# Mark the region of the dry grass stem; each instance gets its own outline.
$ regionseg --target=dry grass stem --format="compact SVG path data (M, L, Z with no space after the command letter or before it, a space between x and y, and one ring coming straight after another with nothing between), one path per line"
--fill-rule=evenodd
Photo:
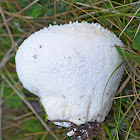
M130 80L130 76L132 76L132 74L129 74L131 75L127 77L127 78L118 90L116 94L114 95L117 96L120 94L120 93L125 87L129 81ZM115 99L114 97L113 99Z
M134 15L132 17L127 24L120 34L119 37L120 39L121 36L129 25L130 25L131 22L138 12L139 12L140 8L138 8Z
M5 82L3 80L1 84L0 98L0 140L2 140L2 126L1 128L2 122L2 101L3 97L4 89Z
M0 5L0 12L2 16L4 22L7 30L12 43L13 48L14 46L15 51L17 51L17 48L16 48L14 40L11 33L10 29L8 25L5 17L2 9L1 4Z
M135 94L133 95L129 95L116 97L112 98L113 99L117 99L129 97L140 96L140 94Z
M126 140L128 140L128 137L132 126L136 118L140 112L140 110L139 110L134 117L129 128L129 129L127 133Z
M0 63L0 70L4 65L5 67L5 65L9 60L10 58L14 56L13 49L14 51L14 46L12 45L5 55L2 59ZM20 42L24 39L22 38L18 39L15 43L15 47L16 46L20 43L22 43Z
M134 41L137 35L140 30L140 22L139 24L134 37L133 40Z
M29 112L29 113L24 114L20 116L14 118L14 120L24 119L22 118L27 117L33 114L33 112Z

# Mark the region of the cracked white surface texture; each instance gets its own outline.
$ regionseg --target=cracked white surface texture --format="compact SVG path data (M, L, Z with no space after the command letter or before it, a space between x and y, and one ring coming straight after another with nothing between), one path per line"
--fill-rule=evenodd
M102 122L105 118L109 111L112 104L112 98L117 90L123 73L124 65L115 70L123 61L121 57L114 46L116 45L123 46L123 43L112 33L98 24L83 22L81 23L76 22L69 24L59 25L50 26L34 33L23 42L19 48L16 55L16 68L18 76L24 87L33 93L40 97L41 102L45 109L49 120L64 120L72 122L78 125L83 124L87 122L92 121ZM56 124L68 127L70 123L64 122L56 122ZM115 71L108 84L104 93L103 92L108 79L114 71ZM101 112L103 113L101 118Z

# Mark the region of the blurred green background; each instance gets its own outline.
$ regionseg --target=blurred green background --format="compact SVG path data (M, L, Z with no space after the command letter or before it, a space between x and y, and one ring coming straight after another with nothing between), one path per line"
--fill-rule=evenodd
M15 55L19 45L31 34L38 30L49 26L49 24L55 25L56 24L63 24L76 21L82 22L84 20L90 23L92 22L99 23L106 28L113 32L123 41L126 46L125 50L122 50L120 46L116 46L117 49L122 56L126 61L125 73L124 74L118 91L114 100L112 108L105 121L101 125L101 131L97 137L92 139L103 140L136 140L140 139L140 88L140 15L140 1L130 0L88 0L0 0L0 121L0 139L7 140L53 140L57 139L64 140L62 139L71 140L66 135L67 129L56 126L47 120L45 123L46 116L42 107L40 107L39 98L30 93L25 89L22 86L17 76L15 68Z

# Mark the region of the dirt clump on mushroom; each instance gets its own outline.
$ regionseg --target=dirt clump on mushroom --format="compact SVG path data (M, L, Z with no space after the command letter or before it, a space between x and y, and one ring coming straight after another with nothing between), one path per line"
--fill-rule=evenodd
M100 130L100 124L97 122L87 122L87 123L79 125L77 125L72 123L71 125L72 126L68 128L69 132L71 132L72 130L73 134L71 138L73 139L71 140L78 140L76 139L83 140L88 140L92 138L93 137L95 137L99 134Z

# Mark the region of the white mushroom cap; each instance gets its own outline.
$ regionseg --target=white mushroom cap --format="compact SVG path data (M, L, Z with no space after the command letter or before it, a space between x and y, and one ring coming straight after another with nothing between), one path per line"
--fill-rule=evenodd
M75 23L66 24L58 26L58 25L48 27L36 32L26 39L19 48L16 55L16 68L18 76L24 87L33 93L40 97L41 102L44 107L47 114L49 120L64 120L72 122L78 125L83 124L90 121L95 121L100 122L104 121L105 117L108 113L112 104L112 98L117 90L123 73L124 65L120 66L116 71L116 69L123 61L121 57L114 46L116 45L123 46L123 43L112 33L108 30L95 23L90 24L86 22L79 23L75 22ZM70 123L64 122L56 122L56 124L68 127ZM104 91L107 82L109 78L114 71L115 72L108 82L105 92ZM101 112L103 113L101 118Z

